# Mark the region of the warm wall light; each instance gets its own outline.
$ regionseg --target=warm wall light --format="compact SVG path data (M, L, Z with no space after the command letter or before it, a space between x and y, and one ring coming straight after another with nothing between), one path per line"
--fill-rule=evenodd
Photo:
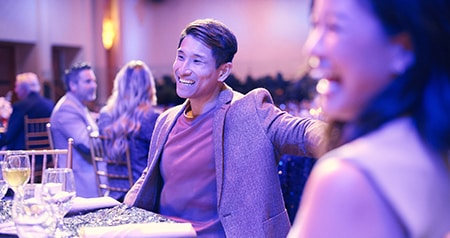
M106 19L106 17L103 21L102 39L104 48L108 50L112 48L113 43L115 36L115 32L114 25L111 19Z

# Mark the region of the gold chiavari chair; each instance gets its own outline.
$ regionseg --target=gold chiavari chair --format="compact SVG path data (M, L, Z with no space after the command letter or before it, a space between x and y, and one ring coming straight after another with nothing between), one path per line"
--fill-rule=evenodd
M105 152L105 143L108 139L100 134L96 131L91 131L89 127L88 129L90 136L90 148L93 165L96 176L96 180L97 188L99 196L108 196L112 192L121 192L125 193L130 189L133 184L133 180L129 150L125 151L125 160L118 160L109 158ZM114 172L110 171L113 167ZM111 183L111 181L115 181L115 183ZM116 172L121 170L121 173ZM119 184L121 185L114 185Z
M30 118L25 114L24 121L25 143L25 150L40 149L51 149L46 124L50 122L50 117L40 118Z
M74 143L72 138L68 138L68 149L54 149L32 150L20 150L30 157L31 170L30 181L31 184L35 183L37 177L42 175L42 171L45 171L48 165L47 161L51 160L54 162L52 166L57 168L58 160L61 159L66 159L68 168L72 168L72 159L73 143ZM37 156L42 156L42 167L38 168L37 169L36 165ZM0 151L0 156L3 157L8 154L9 150L4 151Z
M50 146L51 149L55 149L54 147L53 138L51 130L51 124L49 121L46 125L48 137Z

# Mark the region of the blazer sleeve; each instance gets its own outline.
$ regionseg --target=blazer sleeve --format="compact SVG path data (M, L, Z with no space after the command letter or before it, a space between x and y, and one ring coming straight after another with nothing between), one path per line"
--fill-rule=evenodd
M260 124L266 132L273 144L279 155L288 154L311 157L316 158L324 142L325 123L321 121L308 118L297 117L281 110L273 104L273 101L268 91L264 89L258 89L249 93L250 99L255 107L256 113Z
M78 108L72 107L66 105L60 108L56 114L52 116L52 127L58 128L59 131L63 134L65 138L73 138L76 149L84 153L88 154L90 153L89 146L89 137L87 129L88 124L86 121L86 119L82 113Z

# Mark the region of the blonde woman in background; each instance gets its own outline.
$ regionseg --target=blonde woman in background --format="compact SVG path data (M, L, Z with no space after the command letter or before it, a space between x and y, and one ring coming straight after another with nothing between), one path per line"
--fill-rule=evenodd
M136 181L140 176L147 164L148 150L150 140L156 120L160 113L156 108L157 102L155 81L149 67L143 62L138 60L134 60L127 63L118 73L115 78L113 91L105 106L101 109L98 124L100 133L110 139L107 146L108 150L106 152L112 158L125 160L125 151L129 148L132 166L133 180ZM124 193L116 192L111 192L110 196L120 201L123 199ZM110 180L109 183L117 183L122 182L117 180ZM125 173L128 171L124 170L122 171L113 171L116 173ZM110 166L108 170L117 169ZM125 183L124 186L129 187Z

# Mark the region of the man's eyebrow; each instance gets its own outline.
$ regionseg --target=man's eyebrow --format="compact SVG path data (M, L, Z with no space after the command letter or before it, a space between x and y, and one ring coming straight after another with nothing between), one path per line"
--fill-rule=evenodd
M206 55L197 53L192 55L197 58L206 59L207 57ZM180 54L185 54L185 52L181 49L177 49L177 53L179 54L182 53Z
M206 58L206 56L201 54L194 54L194 56L199 58L204 59Z

